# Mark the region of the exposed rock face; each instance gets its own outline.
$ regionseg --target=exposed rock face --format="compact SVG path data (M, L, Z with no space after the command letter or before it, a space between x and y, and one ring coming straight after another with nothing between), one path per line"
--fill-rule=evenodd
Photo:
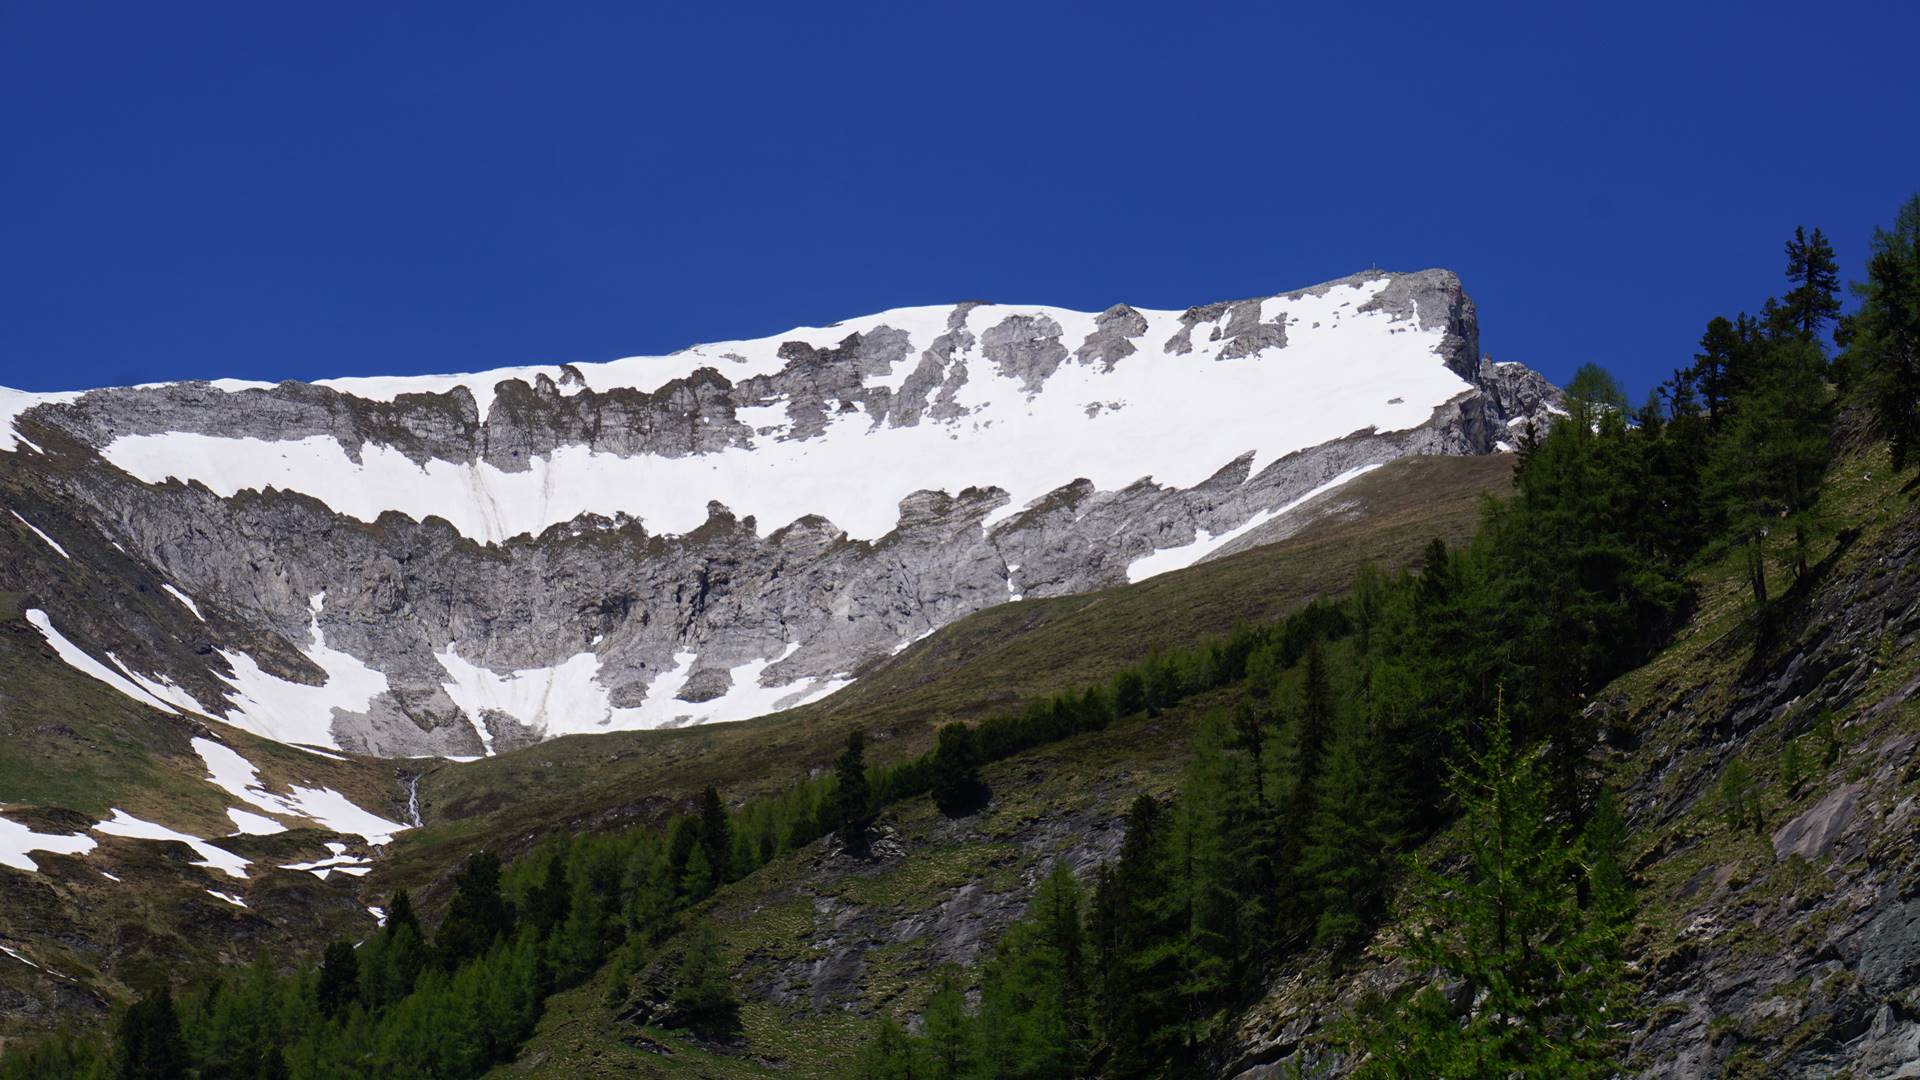
M1702 872L1675 886L1651 872L1650 901L1673 911L1653 933L1658 950L1642 988L1650 1018L1633 1043L1639 1074L1676 1080L1747 1068L1753 1076L1913 1076L1920 1021L1911 993L1920 980L1920 856L1913 842L1920 749L1913 698L1920 678L1888 676L1910 669L1920 637L1920 582L1910 570L1920 558L1920 512L1905 502L1883 533L1866 543L1844 533L1836 550L1797 585L1717 709L1698 712L1682 699L1643 718L1656 743L1643 749L1652 760L1685 762L1685 770L1654 767L1628 792L1636 827L1659 839L1648 859L1702 860ZM1694 822L1725 762L1736 754L1763 765L1778 760L1784 737L1817 747L1816 721L1831 715L1837 756L1795 795L1770 789L1766 797L1779 806L1776 831L1751 842L1758 852L1718 851Z
M1793 856L1810 859L1828 855L1835 842L1850 821L1865 785L1856 783L1839 788L1774 833L1772 838L1777 858L1784 859Z
M1142 557L1230 531L1356 469L1413 453L1487 453L1509 440L1510 426L1551 410L1557 393L1525 368L1480 362L1473 306L1451 272L1361 275L1287 295L1160 313L1118 305L1098 314L971 304L894 312L763 340L698 347L672 357L438 378L277 384L193 383L100 391L16 410L19 445L0 457L46 495L38 519L93 536L198 603L204 621L177 603L173 625L130 628L36 597L93 652L186 689L206 713L271 734L380 754L478 754L556 734L751 716L829 692L908 641L985 605L1117 584ZM285 725L262 719L309 687L373 687Z

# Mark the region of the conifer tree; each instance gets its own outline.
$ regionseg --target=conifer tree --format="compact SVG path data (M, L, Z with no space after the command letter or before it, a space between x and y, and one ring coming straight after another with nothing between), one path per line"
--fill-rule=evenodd
M1328 755L1323 783L1308 826L1300 876L1304 891L1318 910L1312 933L1316 944L1341 948L1356 944L1383 909L1386 890L1399 840L1391 807L1383 789L1372 742L1360 721L1352 717L1341 723Z
M1707 410L1707 421L1717 427L1726 420L1726 406L1732 398L1732 384L1736 367L1736 355L1740 350L1740 338L1724 315L1715 315L1699 338L1699 352L1693 355L1693 367L1687 372Z
M899 1024L890 1014L883 1013L875 1024L874 1033L860 1055L855 1074L861 1080L910 1080L915 1076L913 1043Z
M1551 819L1549 789L1537 757L1512 746L1504 717L1487 727L1487 747L1455 773L1452 784L1464 810L1458 831L1467 854L1467 868L1452 874L1416 869L1411 933L1404 951L1418 967L1464 984L1456 998L1470 1003L1462 1018L1432 986L1393 1001L1359 1041L1369 1056L1359 1075L1396 1078L1542 1076L1595 1079L1617 1074L1620 1037L1613 1027L1625 998L1619 947L1624 931L1623 881L1616 870L1594 869L1583 858L1604 842L1599 836L1574 838ZM1581 904L1581 892L1605 902Z
M417 916L413 908L408 891L403 888L396 891L390 902L385 914L384 929L390 934L403 927L410 928L417 937L423 936Z
M1190 1045L1197 1038L1203 1018L1242 972L1246 953L1255 935L1265 931L1262 903L1244 912L1238 870L1234 858L1244 828L1252 819L1246 786L1236 783L1238 756L1230 749L1231 729L1225 717L1216 712L1207 715L1193 740L1193 757L1183 774L1182 793L1172 808L1165 848L1167 893L1160 903L1174 936L1162 947L1180 980L1158 1020L1168 1044Z
M714 787L709 786L704 789L700 798L698 814L699 824L699 843L705 854L716 884L733 880L732 865L733 842L728 812Z
M943 971L939 976L923 1020L932 1068L930 1074L936 1080L959 1080L970 1072L973 1062L973 1033L969 1020L964 993L953 971Z
M1101 989L1102 1033L1108 1048L1111 1075L1118 1077L1149 1076L1166 1056L1166 1019L1179 1013L1174 1001L1180 987L1176 956L1165 946L1177 937L1169 922L1166 901L1170 894L1164 862L1166 815L1152 796L1140 794L1129 808L1121 849L1115 861L1097 879L1092 930L1097 950Z
M1756 806L1756 785L1750 769L1742 757L1736 756L1729 760L1722 772L1718 792L1721 809L1730 829L1739 830L1750 824L1758 831L1761 821Z
M537 932L544 936L567 919L574 892L567 876L565 852L556 850L548 857L544 881L527 895L528 917Z
M1920 449L1920 195L1915 195L1901 207L1891 230L1876 230L1865 283L1857 287L1863 303L1853 323L1856 332L1850 344L1848 362L1856 371L1880 434L1890 441L1895 469L1903 469Z
M502 897L500 889L500 859L490 851L484 851L470 857L457 876L447 912L435 934L435 952L443 969L451 971L463 962L477 957L510 932L514 916L512 906Z
M939 730L937 743L932 760L932 779L931 794L941 812L949 816L961 816L977 809L985 803L985 786L980 777L981 754L973 730L963 723L946 724Z
M857 729L849 733L846 748L835 764L835 787L829 803L824 824L828 830L838 834L842 843L850 852L863 853L867 850L870 829L874 819L873 799L867 776L864 755L864 731Z
M1137 668L1129 667L1120 672L1114 679L1113 711L1116 718L1126 718L1137 714L1146 708L1146 684Z
M389 904L382 930L362 947L360 1001L371 1012L378 1012L397 1002L411 992L427 960L425 944L408 893L403 889L396 892Z
M687 904L695 904L711 895L718 884L718 879L709 861L704 847L695 847L681 880L681 891Z
M700 846L700 832L698 818L691 816L681 816L675 818L669 829L667 848L668 862L673 879L677 883L686 871L689 859L696 847Z
M1566 397L1570 405L1584 406L1584 417L1590 424L1601 411L1623 412L1627 404L1625 393L1615 378L1601 366L1593 363L1583 363L1575 372L1566 389Z
M1779 310L1783 328L1804 342L1817 343L1824 325L1837 319L1841 312L1838 266L1831 245L1820 229L1815 228L1809 238L1804 227L1796 227L1794 237L1785 244L1787 263L1786 274L1792 287L1785 295Z
M345 941L334 941L325 950L316 987L316 1001L321 1014L329 1019L338 1019L348 1006L358 1000L360 975L358 959L353 944Z
M168 987L162 986L140 998L123 1013L118 1028L117 1047L118 1075L121 1080L186 1080L190 1063L177 1012Z
M1281 873L1297 877L1307 833L1311 823L1324 764L1326 744L1333 725L1333 700L1324 651L1317 639L1306 648L1304 676L1293 721L1291 762L1292 783L1287 793L1282 824ZM1297 930L1309 924L1311 899L1297 887L1293 891L1293 912L1291 920Z
M709 1037L730 1035L738 1029L740 1002L732 986L719 940L711 924L702 921L694 929L682 952L675 974L672 1004L675 1021Z
M1026 915L1006 931L981 973L981 1003L977 1017L979 1062L987 1075L1036 1078L1083 1075L1089 1051L1082 920L1083 895L1069 868L1058 863L1040 885Z
M1745 550L1749 582L1756 604L1768 600L1766 561L1769 536L1783 519L1789 527L1797 569L1804 572L1816 524L1814 508L1830 448L1822 360L1816 346L1796 340L1774 342L1764 353L1751 385L1735 400L1734 417L1714 444L1704 481L1732 536Z

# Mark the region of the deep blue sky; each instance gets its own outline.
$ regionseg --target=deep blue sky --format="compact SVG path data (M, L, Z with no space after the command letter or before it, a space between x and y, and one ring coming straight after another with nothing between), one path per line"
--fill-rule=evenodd
M1891 3L1513 5L1358 3L873 6L515 5L7 4L0 16L0 383L38 390L217 375L268 378L455 370L655 352L910 304L977 298L1099 309L1119 300L1161 308L1276 291L1366 268L1455 267L1480 305L1485 349L1563 379L1583 360L1607 363L1638 393L1684 359L1709 314L1753 307L1779 288L1780 245L1796 223L1823 226L1856 277L1868 236L1920 182L1920 78L1913 69L1920 5Z

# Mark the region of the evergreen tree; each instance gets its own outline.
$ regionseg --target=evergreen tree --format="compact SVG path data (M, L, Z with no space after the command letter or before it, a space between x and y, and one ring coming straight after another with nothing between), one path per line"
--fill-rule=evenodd
M929 1074L935 1080L957 1080L970 1074L974 1060L974 1033L961 984L952 970L943 970L939 975L923 1018L925 1040L931 1067Z
M727 1037L738 1030L740 1002L733 988L718 937L710 924L703 921L695 927L684 947L675 973L672 1003L674 1021L708 1037Z
M704 789L700 798L698 814L699 824L699 843L706 856L716 884L733 880L732 868L733 840L728 812L714 787L709 786Z
M980 808L986 801L986 787L980 776L981 754L973 730L964 724L956 722L941 726L932 761L932 797L942 813L952 817L962 816Z
M353 945L345 941L334 941L325 950L316 987L316 1001L321 1014L329 1019L338 1019L347 1007L359 999L360 964Z
M1093 931L1100 973L1102 1032L1109 1051L1109 1073L1116 1077L1150 1076L1168 1056L1166 1020L1181 1013L1175 1002L1181 985L1176 956L1165 946L1179 935L1169 923L1166 900L1170 893L1163 856L1167 817L1153 797L1142 794L1130 805L1120 852L1109 870L1097 878Z
M1784 297L1779 311L1783 327L1805 343L1817 343L1824 325L1837 319L1841 312L1838 266L1831 245L1820 229L1815 228L1809 238L1803 227L1796 227L1794 237L1785 244L1787 260L1786 274L1792 287Z
M827 830L837 833L847 850L863 854L867 849L870 829L875 817L871 791L866 773L864 753L864 732L857 729L849 733L846 748L835 764L835 785L823 824Z
M1710 426L1717 427L1726 421L1740 342L1733 323L1722 316L1715 316L1709 322L1699 342L1699 351L1694 355L1693 364L1685 374L1688 388L1698 390Z
M1890 441L1895 469L1905 468L1920 447L1920 195L1915 195L1901 207L1891 230L1876 230L1867 272L1868 280L1858 288L1863 302L1853 324L1856 333L1849 345L1848 363L1856 372L1880 434Z
M1138 714L1146 708L1146 689L1144 680L1137 668L1129 667L1118 674L1114 681L1113 711L1116 718L1124 718Z
M527 917L537 932L544 937L568 918L574 890L568 879L564 851L556 850L547 859L544 881L527 895Z
M122 1014L117 1031L118 1076L123 1080L184 1080L189 1074L189 1056L182 1034L178 1015L168 987L162 986L140 998Z
M696 847L693 851L681 881L681 891L687 904L696 904L710 896L719 884L718 877L713 870L704 847Z
M426 948L420 935L418 922L405 891L401 889L391 903L386 921L381 931L362 946L358 960L361 973L360 1002L371 1012L379 1012L399 1001L411 992L426 962Z
M1305 671L1292 724L1291 782L1284 807L1280 861L1282 874L1297 878L1308 828L1313 817L1328 738L1334 722L1333 693L1322 646L1317 640L1308 646L1304 661ZM1310 928L1311 898L1298 886L1294 887L1291 920L1294 929Z
M1798 795L1809 778L1809 767L1800 738L1790 737L1785 740L1781 753L1779 769L1782 790L1790 798Z
M500 890L500 860L491 852L483 851L469 858L455 879L454 890L447 912L435 934L434 949L442 969L451 971L465 961L478 957L511 931L514 915L512 907L503 897Z
M1185 686L1179 666L1164 654L1155 654L1147 659L1144 665L1145 703L1149 717L1156 717L1165 709L1177 703L1185 693Z
M1382 784L1371 740L1360 722L1352 718L1341 724L1329 753L1322 789L1311 816L1300 874L1303 890L1318 910L1312 933L1316 944L1341 948L1357 944L1383 910L1393 855L1400 845L1391 808Z
M1575 372L1566 389L1566 398L1585 406L1589 419L1602 411L1624 412L1627 405L1625 393L1615 378L1600 365L1585 362Z
M1178 981L1162 999L1159 1039L1168 1045L1192 1046L1201 1036L1206 1018L1246 972L1253 946L1268 930L1266 897L1252 895L1253 888L1237 858L1255 824L1251 785L1244 781L1245 758L1234 749L1234 729L1225 715L1216 710L1205 717L1192 742L1193 756L1183 774L1181 795L1172 808L1164 846L1166 893L1156 904L1172 936L1155 951L1169 963Z
M1029 918L1037 923L1041 940L1057 961L1051 968L1057 975L1058 1006L1073 1033L1084 1036L1088 1018L1084 1015L1089 993L1087 977L1088 956L1084 923L1086 903L1085 893L1066 862L1057 862L1036 891Z
M413 908L408 891L403 888L396 891L390 902L385 915L383 929L390 935L403 927L411 929L416 937L425 937Z
M673 879L677 884L686 872L691 855L700 844L700 834L698 818L689 816L680 816L675 819L669 829L668 842L668 861Z
M1766 564L1768 538L1782 519L1790 526L1797 569L1804 571L1816 523L1813 510L1830 449L1822 359L1815 345L1788 339L1770 346L1751 386L1736 399L1733 418L1713 447L1704 481L1731 534L1745 550L1749 582L1756 604L1768 600Z
M1370 1056L1359 1075L1424 1080L1435 1077L1603 1077L1617 1074L1619 1036L1612 1027L1626 996L1619 958L1624 908L1616 861L1597 871L1583 859L1606 840L1600 836L1572 838L1550 816L1549 788L1537 756L1513 748L1503 718L1488 726L1487 746L1454 775L1453 785L1464 809L1459 831L1468 856L1466 869L1453 874L1417 871L1407 956L1420 968L1464 984L1456 998L1470 1003L1461 1018L1432 986L1396 999L1360 1038Z
M1734 756L1723 769L1718 791L1721 809L1730 829L1739 830L1751 824L1757 832L1761 826L1761 819L1757 809L1756 786L1750 769L1742 757Z
M875 1025L874 1034L862 1051L854 1075L861 1080L911 1080L916 1074L914 1067L914 1049L912 1041L891 1015L883 1013Z

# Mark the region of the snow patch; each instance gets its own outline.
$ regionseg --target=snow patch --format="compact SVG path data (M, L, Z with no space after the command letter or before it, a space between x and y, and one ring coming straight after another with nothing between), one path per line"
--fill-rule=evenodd
M325 592L311 597L310 643L302 653L325 672L328 680L320 687L291 682L265 672L244 652L220 649L235 674L222 679L232 688L225 721L253 733L285 743L314 745L336 750L340 748L332 733L333 709L356 713L367 711L375 697L390 689L386 676L350 654L327 647L319 623Z
M29 609L25 613L27 619L34 626L62 660L75 669L111 687L132 700L171 714L178 714L178 710L166 700L138 684L122 670L115 670L99 662L60 633L43 610ZM149 685L172 685L168 684L155 684L148 681Z
M500 673L465 660L452 645L434 655L449 677L442 686L473 723L488 754L494 750L482 717L495 711L549 737L565 734L647 729L752 718L822 696L851 680L804 679L769 687L761 681L767 669L799 651L800 643L792 642L774 657L750 661L728 668L732 684L724 695L701 703L678 700L700 656L687 650L674 654L674 667L652 677L644 701L637 707L613 706L608 689L599 681L602 660L592 652L579 653L555 665Z
M171 584L163 583L162 588L171 595L190 611L198 621L206 621L204 616L195 601Z
M0 386L0 451L16 451L19 443L25 442L15 430L15 422L22 413L38 405L64 403L76 400L82 392L31 393ZM42 452L39 447L28 444L37 452Z
M113 653L109 651L108 658L119 671L143 690L160 700L167 702L181 712L195 714L202 713L202 707L192 695L166 677L155 678L146 676L132 670Z
M25 964L38 970L46 970L38 964L11 948L0 944L0 952L21 963Z
M47 534L23 517L16 511L10 509L9 513L23 525L37 536L65 559L71 560L71 555L58 543Z
M220 870L232 877L243 878L247 876L244 868L251 863L248 859L213 845L204 840L136 817L115 807L111 818L93 826L93 831L107 835L138 839L174 841L186 844L201 857L194 865Z
M1238 526L1215 535L1201 528L1196 540L1181 546L1157 550L1128 564L1127 573L1129 582L1138 582L1163 573L1191 566L1254 529L1288 513L1310 500L1380 467L1382 463L1375 463L1343 473L1279 508L1260 511Z
M287 831L287 827L278 821L252 812L230 807L226 812L241 834L250 835L272 835Z
M281 865L281 869L310 872L320 879L325 881L334 870L358 876L371 868L363 860L356 857L337 854L329 858L315 861Z
M0 864L29 872L36 872L39 866L27 853L35 851L57 854L85 855L98 845L96 840L84 834L40 834L21 824L0 816Z
M1150 311L1140 351L1112 369L1068 360L1032 394L1021 379L1001 375L976 346L954 355L969 374L952 399L966 414L904 427L875 426L863 412L835 413L821 436L805 439L754 438L753 445L679 457L602 455L576 444L530 460L525 471L505 472L483 462L412 461L393 447L365 444L357 464L331 435L280 441L181 433L121 436L101 450L106 459L144 481L198 480L223 497L268 486L310 494L341 514L371 522L386 510L443 517L475 541L498 542L591 513L628 513L656 534L684 534L704 524L711 499L769 532L808 514L822 514L854 539L876 539L897 525L899 500L918 490L1000 486L1011 500L987 522L989 527L1078 476L1111 491L1148 476L1164 487L1190 488L1250 451L1253 471L1288 453L1366 429L1401 431L1428 421L1433 408L1470 388L1435 354L1445 328L1374 312L1351 314L1338 329L1305 326L1381 291L1385 276L1288 300L1289 342L1284 350L1219 363L1225 345L1195 332L1192 352L1169 355L1160 347L1180 329L1179 312ZM779 343L795 339L822 348L882 325L907 330L914 348L874 388L904 380L945 326L951 307L886 312L833 327L699 347L675 355L580 366L594 386L654 387L709 366L735 380L780 370ZM1060 325L1062 346L1075 349L1093 328L1095 315L1061 309L987 307L971 309L968 324L983 330L1014 314L1042 316ZM469 385L531 368L478 376L396 380L332 380L322 385L379 396L432 386ZM736 410L746 424L777 429L784 424L784 406L766 404ZM1090 420L1084 413L1090 399L1121 405Z
M256 767L230 747L206 738L193 738L191 744L209 770L209 779L218 787L251 806L279 815L305 818L333 832L360 836L371 844L383 845L391 842L392 835L409 827L364 810L333 789L291 785L291 794L282 796L268 791L260 781ZM229 810L229 814L238 822L243 811Z

